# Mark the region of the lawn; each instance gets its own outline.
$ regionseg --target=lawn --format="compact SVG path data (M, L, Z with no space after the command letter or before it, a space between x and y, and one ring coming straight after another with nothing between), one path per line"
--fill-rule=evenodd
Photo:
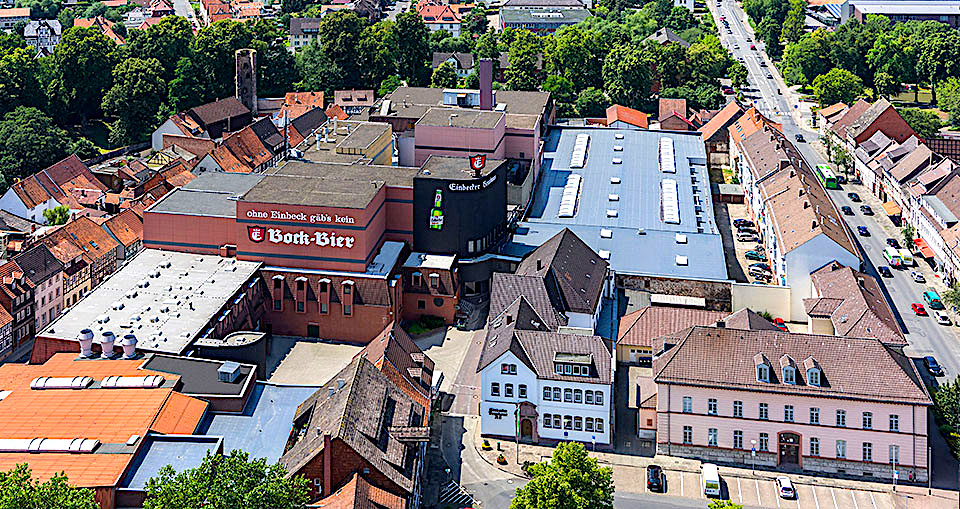
M898 103L914 104L915 95L913 90L904 91L891 98L891 102ZM932 100L932 94L930 90L921 88L917 96L919 103L924 104L929 104Z
M101 118L96 120L89 120L85 129L78 125L72 125L67 127L68 134L73 137L85 137L89 139L102 150L115 148L109 142L109 136L110 130L108 125Z

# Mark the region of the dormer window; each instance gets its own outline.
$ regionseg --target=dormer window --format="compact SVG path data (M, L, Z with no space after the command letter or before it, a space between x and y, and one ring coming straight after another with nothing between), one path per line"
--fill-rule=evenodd
M807 370L807 381L808 385L815 386L821 386L821 373L819 368L814 367Z
M796 384L796 369L791 366L784 366L782 369L782 378L784 383L789 384Z
M770 382L769 371L769 366L765 364L759 364L756 366L757 376L757 380L761 382Z

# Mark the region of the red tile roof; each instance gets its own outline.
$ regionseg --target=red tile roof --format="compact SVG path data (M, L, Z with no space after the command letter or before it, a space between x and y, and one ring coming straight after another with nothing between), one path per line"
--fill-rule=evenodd
M74 27L89 28L94 28L99 30L117 45L121 45L125 44L125 40L113 30L113 22L101 16L97 16L93 18L79 18L74 20Z
M742 115L743 111L739 104L735 101L731 101L698 130L702 133L702 139L706 141L713 137L718 132L730 121L736 117Z
M123 245L128 247L137 242L143 240L143 222L133 211L128 209L114 216L103 223L103 227L113 234Z
M336 509L405 509L405 499L370 484L356 472L350 481L331 495L307 505L308 508Z
M674 114L675 114L680 118L686 120L688 114L686 100L682 99L660 98L658 105L659 111L658 120L662 121Z
M252 128L248 126L224 139L221 145L212 152L212 156L224 172L241 173L250 173L258 167L271 159L273 155L254 132Z
M295 118L300 116L315 107L323 108L324 104L324 95L322 91L319 92L290 92L286 93L282 109L288 114L288 118Z
M459 23L461 19L459 14L452 9L450 5L442 5L434 3L420 3L417 9L418 13L423 19L424 23Z
M614 122L621 121L633 126L645 129L649 128L648 118L647 114L634 109L616 104L607 107L606 114L606 121L608 126Z
M618 345L650 347L654 338L677 332L693 325L713 325L719 320L723 319L726 313L717 311L659 306L646 306L621 318L618 336Z
M108 188L101 182L96 177L82 161L74 154L56 163L45 169L15 183L11 187L27 208L32 208L47 201L52 199L76 209L82 208L79 201L72 196L72 190L76 189L91 190L106 192Z

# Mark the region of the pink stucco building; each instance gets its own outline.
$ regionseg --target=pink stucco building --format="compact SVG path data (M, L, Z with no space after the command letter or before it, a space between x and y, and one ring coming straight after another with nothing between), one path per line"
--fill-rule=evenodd
M713 463L747 465L797 472L803 471L891 480L896 469L902 481L927 481L927 407L932 403L914 366L897 347L888 346L875 339L696 326L658 339L654 345L654 381L657 386L657 453L694 458Z

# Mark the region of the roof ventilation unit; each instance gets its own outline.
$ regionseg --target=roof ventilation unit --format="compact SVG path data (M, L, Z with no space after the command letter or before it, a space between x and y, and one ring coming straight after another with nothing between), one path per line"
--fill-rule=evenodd
M137 337L133 334L126 334L121 342L121 346L123 350L123 359L132 359L136 357L136 346L138 342Z
M622 159L620 158L613 158L612 161L613 164L617 165L622 164Z
M219 382L235 383L241 374L240 368L241 368L239 363L232 361L226 361L217 370Z
M82 329L78 337L78 341L80 345L82 358L89 358L94 356L92 349L94 334L91 329Z
M619 195L617 194L609 194L608 196L608 200L611 201L619 201Z
M685 234L677 233L675 236L676 243L681 244L686 244L687 242L687 237Z
M621 182L621 178L619 177L614 176L610 178L610 183L613 184L620 184Z
M688 257L686 256L677 255L676 258L676 264L679 266L687 266L688 264Z
M612 230L608 229L601 229L600 232L600 236L601 238L605 238L607 239L612 238Z
M611 255L610 251L606 250L601 250L597 253L601 258L605 260L609 260Z
M623 146L619 145L615 145L613 148L613 150L619 152L619 151L623 151Z
M589 134L578 134L576 138L575 145L571 157L570 168L583 168L586 160L588 147L590 138Z
M619 139L624 139L624 135L621 133L616 133L615 135L615 139L621 140Z
M101 388L106 389L111 389L134 388L141 389L158 388L162 386L165 381L164 377L160 375L147 375L143 376L110 376L103 379L101 383Z
M614 218L618 217L618 211L615 209L606 209L606 214L608 218Z
M106 331L101 334L100 343L103 356L108 358L112 357L114 353L115 335L112 331Z

